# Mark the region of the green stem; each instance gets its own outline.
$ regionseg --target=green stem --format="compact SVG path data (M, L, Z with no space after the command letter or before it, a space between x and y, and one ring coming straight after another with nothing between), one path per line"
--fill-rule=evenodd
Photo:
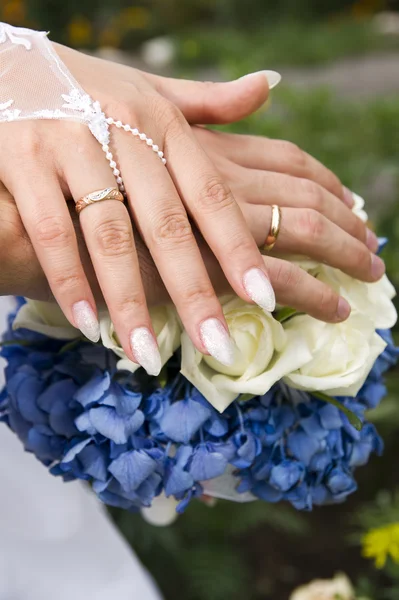
M312 392L312 395L323 401L324 401L336 407L346 415L350 423L355 429L359 431L362 429L363 425L361 421L355 414L336 399L325 394L321 392Z

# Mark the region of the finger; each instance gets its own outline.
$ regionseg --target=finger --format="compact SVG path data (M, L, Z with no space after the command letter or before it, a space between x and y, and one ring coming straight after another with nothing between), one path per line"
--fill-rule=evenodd
M194 123L229 123L240 120L249 115L262 106L267 99L270 90L274 88L281 81L281 76L273 71L260 71L243 77L235 81L224 83L200 82L167 78L149 74L145 75L152 83L160 94L175 104L182 112L188 121Z
M349 317L351 310L348 302L327 285L318 280L299 267L285 260L265 256L265 263L269 272L271 281L275 290L278 303L306 313L315 318L332 323L344 321Z
M320 185L343 201L351 208L354 204L353 195L348 189L344 187L336 175L316 159L291 142L271 139L259 136L237 135L215 132L218 143L222 145L224 154L236 163L248 168L272 171L310 180Z
M268 256L263 256L264 262L270 277L271 282L275 290L277 302L281 305L290 307L327 322L340 322L349 317L350 307L346 300L338 295L334 290L299 267L286 260ZM230 294L232 290L224 276L218 263L207 245L203 241L200 245L203 257L218 294Z
M81 263L74 228L57 178L41 168L37 168L33 174L30 170L12 181L11 193L13 193L21 218L55 298L65 315L74 326L80 329L87 338L94 342L99 341L100 333L95 302Z
M105 200L85 207L80 214L80 222L96 275L118 337L124 350L129 358L143 367L151 375L158 375L161 368L161 360L147 305L142 283L130 217L124 204L115 200ZM72 195L76 201L85 195L107 187L115 187L115 180L99 148L93 147L85 156L76 158L69 156L64 172Z
M233 345L230 339L220 303L215 294L196 242L185 210L167 171L159 159L143 145L138 145L136 140L117 131L115 138L120 152L120 162L132 214L139 230L150 252L164 283L186 329L196 347L202 352L209 353L225 364L230 364L233 359Z
M217 173L207 156L192 134L190 129L181 119L181 123L175 122L175 129L169 128L166 135L166 151L169 171L188 211L220 264L231 286L239 296L249 302L253 301L269 312L274 310L275 298L260 253L248 228L242 213L229 188Z
M366 282L373 282L379 280L385 272L384 262L377 256L369 251L366 246L316 211L309 209L281 208L281 228L275 248L276 252L304 255L339 269L351 276ZM243 208L246 219L257 243L263 245L270 230L271 218L271 207L267 206L245 205Z
M256 170L250 170L237 167L235 174L235 181L240 191L238 195L243 197L246 202L262 205L268 205L275 204L282 207L305 208L314 209L322 214L345 231L366 244L369 249L375 253L378 249L378 239L372 231L366 227L362 220L356 215L341 201L337 197L320 185L310 180L290 176L285 174Z

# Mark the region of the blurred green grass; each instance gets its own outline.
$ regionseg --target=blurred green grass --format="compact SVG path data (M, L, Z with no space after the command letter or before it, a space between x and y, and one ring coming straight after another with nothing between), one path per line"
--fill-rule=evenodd
M369 19L360 20L338 18L318 22L284 21L277 23L272 22L250 30L238 28L205 27L196 27L181 31L174 37L177 48L177 59L181 69L190 69L200 66L228 68L238 75L263 69L274 68L282 66L315 65L325 64L338 59L375 52L399 50L399 36L385 35L379 33L373 21Z

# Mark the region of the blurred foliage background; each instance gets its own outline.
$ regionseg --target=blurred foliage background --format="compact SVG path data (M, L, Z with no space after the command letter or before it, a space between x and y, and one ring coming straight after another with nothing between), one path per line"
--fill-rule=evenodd
M347 185L365 197L376 231L391 238L385 253L390 277L399 287L399 0L194 0L11 0L0 0L0 19L13 24L49 30L54 40L149 70L200 79L226 79L264 68L282 71L283 81L263 110L230 130L285 139L295 142L333 169ZM394 492L399 485L399 420L398 399L399 371L389 375L389 396L371 416L386 441L385 455L359 471L359 491L343 506L319 509L308 515L299 513L288 507L257 503L243 506L218 503L214 509L201 504L192 507L171 527L158 529L147 524L138 516L116 511L111 513L122 531L156 578L167 599L204 600L286 600L294 586L317 577L330 577L337 571L346 571L363 595L376 600L399 600L399 567L390 559L380 571L361 556L360 541L366 530L399 521L399 496Z

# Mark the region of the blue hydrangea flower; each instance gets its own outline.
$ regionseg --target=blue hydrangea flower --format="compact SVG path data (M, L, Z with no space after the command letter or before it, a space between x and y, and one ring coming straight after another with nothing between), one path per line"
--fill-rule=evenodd
M0 417L20 438L26 450L33 453L54 475L63 477L65 481L80 479L90 482L96 494L105 503L131 510L150 505L154 498L162 492L179 500L177 511L183 512L192 499L202 495L207 481L222 475L228 467L233 470L239 492L250 492L256 497L268 502L288 501L298 509L309 510L315 505L342 501L356 489L355 468L366 464L371 453L382 454L383 444L374 426L365 421L365 410L378 405L385 393L383 375L397 360L398 354L389 331L379 331L388 346L377 360L357 398L339 398L339 402L355 414L364 425L359 432L343 412L308 393L297 391L279 382L266 395L244 402L236 401L220 415L179 372L178 361L172 357L167 366L167 384L162 388L157 380L138 371L134 374L117 372L113 352L81 340L72 346L29 331L12 331L10 318L6 336L7 344L0 353L7 359L6 386L0 396Z

